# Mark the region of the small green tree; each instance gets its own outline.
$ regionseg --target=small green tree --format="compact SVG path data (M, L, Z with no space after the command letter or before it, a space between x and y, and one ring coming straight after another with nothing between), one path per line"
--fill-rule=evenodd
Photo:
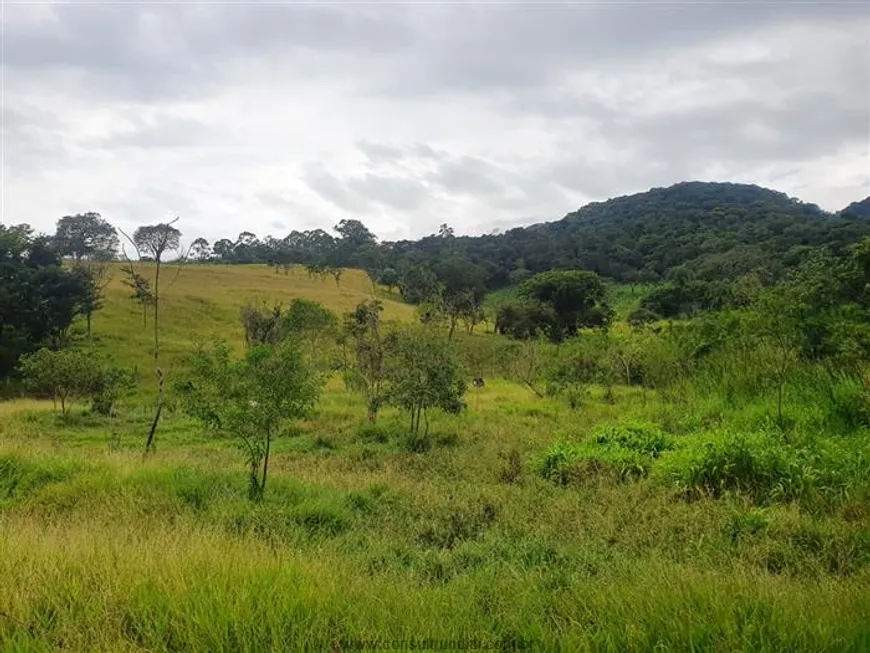
M295 343L286 342L274 348L263 345L252 346L241 358L234 358L226 343L216 342L209 348L201 347L191 358L188 375L175 384L175 391L185 411L212 429L238 438L249 468L249 499L256 501L262 500L267 480L271 443L288 421L304 417L316 402L325 381L308 364Z
M87 334L90 338L92 330L92 315L103 306L104 293L106 288L111 280L110 268L105 262L89 262L83 263L79 262L74 266L72 273L80 277L83 285L86 290L81 302L81 309L86 318Z
M340 288L340 279L343 274L344 270L342 267L330 267L332 266L326 268L326 272L332 276L336 284L336 288Z
M121 282L132 290L130 298L141 306L143 314L143 328L147 328L147 314L149 307L153 306L154 298L150 281L135 270L132 265L128 261L128 265L120 269L126 278Z
M335 337L337 333L338 321L335 314L318 302L295 297L281 316L279 330L282 338L293 338L308 344L312 361L325 360L324 356L318 356L326 343Z
M575 335L580 328L606 328L612 320L613 312L608 300L606 288L603 282L594 272L583 270L552 270L531 277L522 283L519 290L520 296L528 301L540 303L546 310L541 312L541 326L552 342L558 342Z
M382 387L385 375L384 344L382 339L380 314L384 308L379 300L362 301L353 311L346 314L344 322L344 340L352 344L352 360L345 370L345 379L349 387L364 392L369 422L375 422L383 399Z
M43 348L33 354L23 357L19 366L28 387L32 392L50 394L56 402L60 402L62 414L66 415L73 400L90 398L93 411L106 416L112 415L116 401L134 387L134 378L130 371L102 362L90 352L79 350L51 350Z
M19 366L28 387L32 392L50 394L55 402L60 402L62 415L66 415L70 404L75 399L83 398L89 395L98 372L98 365L93 357L81 351L71 350L53 350L42 348L36 352L22 357Z
M455 351L443 330L417 326L392 334L388 346L390 355L389 366L389 376L390 386L387 395L389 402L409 413L411 435L419 435L421 419L425 422L424 438L428 433L428 420L425 411L435 408L450 413L459 413L465 406L463 399L467 385Z
M115 405L119 399L128 394L135 388L135 375L128 370L119 367L108 365L103 365L98 367L92 380L89 394L91 401L91 409L98 414L105 416L114 416Z

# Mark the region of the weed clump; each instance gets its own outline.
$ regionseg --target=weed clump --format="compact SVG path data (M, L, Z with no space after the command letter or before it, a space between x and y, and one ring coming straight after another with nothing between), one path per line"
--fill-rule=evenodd
M797 502L807 506L833 503L849 497L860 481L860 471L855 467L854 451L850 465L837 448L821 443L787 444L778 433L763 433L748 435L724 432L709 437L662 461L661 474L675 484L688 499L703 496L719 498L729 494L739 495L758 505L777 503Z
M631 424L606 427L590 438L578 444L558 443L550 447L539 463L538 471L541 476L558 485L563 486L582 483L586 479L597 477L609 478L621 482L635 481L648 475L652 467L652 463L662 452L674 449L674 442L653 425L647 424Z

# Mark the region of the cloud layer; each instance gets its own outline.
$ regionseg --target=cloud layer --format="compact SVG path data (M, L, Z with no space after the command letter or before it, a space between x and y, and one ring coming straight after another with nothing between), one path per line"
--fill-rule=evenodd
M477 233L560 217L584 203L688 179L743 181L768 185L834 210L870 193L870 9L859 4L802 3L544 4L155 4L132 2L108 4L7 5L3 20L2 219L48 230L64 214L95 209L125 228L179 214L185 236L232 237L244 230L281 235L290 229L329 228L344 217L359 217L384 239L419 237L447 221L460 233Z

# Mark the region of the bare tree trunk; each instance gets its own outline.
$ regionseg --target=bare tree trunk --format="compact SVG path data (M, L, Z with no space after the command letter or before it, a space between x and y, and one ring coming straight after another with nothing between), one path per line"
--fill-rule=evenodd
M268 469L270 451L271 433L267 433L266 438L266 445L264 457L262 479L259 491L259 498L263 499L266 484Z
M152 423L146 443L145 452L150 453L154 451L154 440L158 423L161 415L164 399L164 377L161 368L156 367L156 372L158 379L158 398Z
M159 319L158 315L159 305L159 284L161 263L159 257L157 257L156 266L154 292L154 317L153 321L154 329L154 366L155 372L158 382L158 397L154 416L147 440L145 450L146 454L154 452L154 440L156 435L156 431L162 411L164 399L164 376L159 364Z

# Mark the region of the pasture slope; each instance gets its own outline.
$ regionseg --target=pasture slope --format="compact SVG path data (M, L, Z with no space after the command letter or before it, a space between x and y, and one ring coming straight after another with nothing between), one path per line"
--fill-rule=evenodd
M332 378L313 416L275 444L269 488L261 505L247 501L243 461L233 440L214 438L169 406L153 456L141 455L150 414L150 333L116 272L103 310L94 317L94 339L102 350L143 371L140 393L121 404L117 418L100 418L79 405L63 420L46 401L18 400L0 403L0 649L11 651L264 651L441 650L809 652L870 651L870 512L865 485L825 502L823 488L775 501L777 487L752 486L754 493L689 496L672 481L711 450L728 460L730 429L756 434L746 444L750 463L754 446L767 446L763 427L770 404L733 405L723 397L690 388L668 397L634 387L594 388L578 410L502 379L488 377L485 389L469 389L468 410L457 416L434 416L428 449L408 446L403 417L388 409L376 426L366 425L363 401ZM248 299L312 298L340 312L372 294L364 274L348 270L337 289L333 279L312 280L300 269L286 276L261 266L206 266L166 269L163 311L164 355L173 367L196 339L220 335L240 346L239 308ZM833 433L824 445L851 484L869 459L866 433ZM797 398L789 406L797 439L818 431L818 416ZM411 320L412 308L385 297L386 317ZM791 460L789 451L771 446L769 460ZM799 472L785 465L776 478Z
M162 353L170 364L189 353L193 339L221 338L239 346L243 341L243 331L239 318L239 311L246 302L286 303L295 297L317 301L338 314L350 310L361 301L372 297L373 290L367 274L358 270L345 270L337 286L331 276L311 278L301 266L295 266L286 273L264 265L189 264L180 268L170 264L162 267L160 314ZM93 330L97 343L123 363L135 365L150 373L152 362L153 331L150 316L144 329L141 307L132 299L132 291L125 283L121 264L112 264L103 308L93 316ZM377 297L384 303L384 319L411 319L414 309L379 287ZM135 269L149 279L153 279L153 266L138 263Z

